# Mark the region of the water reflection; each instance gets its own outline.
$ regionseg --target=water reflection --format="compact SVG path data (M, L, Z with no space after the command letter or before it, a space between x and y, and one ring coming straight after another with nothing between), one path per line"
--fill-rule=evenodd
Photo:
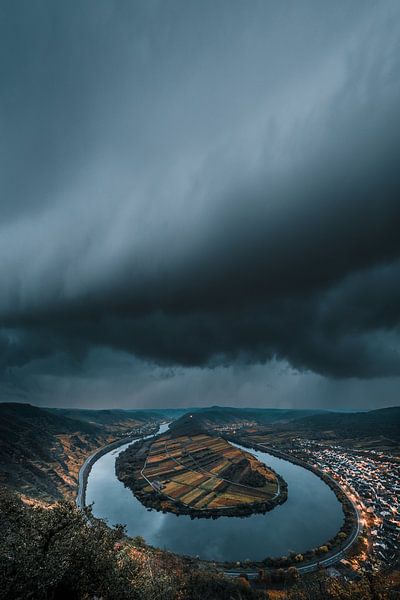
M93 511L95 516L105 519L111 524L125 523L130 536L142 535L149 544L182 554L195 555L211 560L258 560L268 556L281 556L293 551L300 552L321 544L336 534L342 523L343 517L341 506L331 489L313 473L301 467L263 452L251 451L257 458L280 473L288 483L288 501L265 515L255 515L245 518L222 517L216 520L208 519L191 520L189 516L177 516L147 510L115 476L115 458L130 444L127 444L101 457L94 465L89 476L86 495L87 503L94 503ZM163 426L163 432L168 426Z

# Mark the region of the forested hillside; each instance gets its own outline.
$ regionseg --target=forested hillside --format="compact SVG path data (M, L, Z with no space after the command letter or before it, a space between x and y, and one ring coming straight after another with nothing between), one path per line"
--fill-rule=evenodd
M319 435L328 434L334 435L338 438L349 438L356 436L359 438L374 438L378 436L385 437L396 442L400 441L400 407L392 407L365 412L345 413L329 413L310 416L292 422L288 425L281 427L298 431L303 431L312 432Z
M36 407L28 404L12 403L0 403L0 485L4 485L30 497L45 501L74 497L76 490L79 469L87 456L96 449L140 427L154 427L161 418L146 411L135 411L131 412L107 410L101 411L83 411L70 409L60 410L50 410Z

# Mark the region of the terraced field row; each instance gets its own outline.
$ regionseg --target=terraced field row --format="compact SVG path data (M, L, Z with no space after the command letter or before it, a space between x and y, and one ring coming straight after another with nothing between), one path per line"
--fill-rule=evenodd
M234 447L221 438L199 434L192 437L188 436L172 437L168 435L158 439L151 445L142 474L149 484L143 491L148 492L156 489L169 498L196 509L216 509L271 500L278 492L278 484L274 474L250 455Z

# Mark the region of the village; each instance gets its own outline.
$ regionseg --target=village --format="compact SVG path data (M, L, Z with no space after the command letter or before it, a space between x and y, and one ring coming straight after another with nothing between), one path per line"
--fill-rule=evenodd
M395 456L380 451L370 450L357 451L338 445L329 445L325 442L299 439L294 439L290 447L284 451L296 458L306 462L336 480L355 504L360 512L362 528L368 544L360 556L363 562L358 565L364 570L374 571L390 566L398 557L400 542L400 465Z

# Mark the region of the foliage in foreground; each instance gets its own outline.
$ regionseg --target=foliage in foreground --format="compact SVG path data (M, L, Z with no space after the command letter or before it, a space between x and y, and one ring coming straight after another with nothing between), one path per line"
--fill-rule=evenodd
M217 600L254 600L258 598L296 600L389 600L399 597L400 580L377 575L349 581L327 576L324 572L303 578L291 577L290 568L286 573L282 569L271 573L283 572L278 584L271 579L269 570L257 579L258 592L251 588L246 580L230 580L217 573L199 568L195 561L181 559L165 552L145 547L141 539L126 540L122 526L111 529L98 520L90 524L83 513L70 503L58 503L51 508L29 507L23 504L15 494L0 488L0 600Z
M392 584L390 577L386 578L380 575L360 576L353 580L346 581L341 578L329 576L323 571L307 580L303 580L295 585L287 592L286 599L289 600L394 600L399 597L399 593Z
M232 581L220 575L201 570L189 561L181 560L167 553L140 547L140 543L135 545L125 539L122 527L111 529L101 522L89 523L82 512L78 511L71 503L62 502L49 509L41 507L29 507L23 504L16 495L0 489L0 598L10 600L82 600L98 598L105 600L251 600L259 596L243 583Z

